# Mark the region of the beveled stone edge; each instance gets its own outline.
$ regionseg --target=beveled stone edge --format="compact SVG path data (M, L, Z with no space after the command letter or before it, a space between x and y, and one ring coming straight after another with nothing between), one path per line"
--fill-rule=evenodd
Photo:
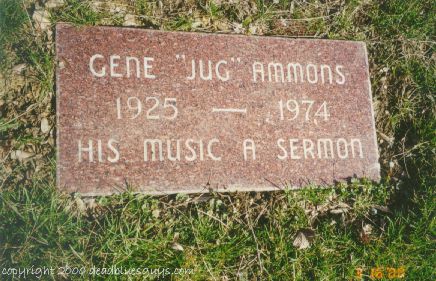
M213 36L220 36L229 37L227 36L249 39L249 38L264 39L268 40L271 39L289 40L308 41L314 41L338 43L345 43L343 42L354 44L365 44L365 41L359 41L336 39L330 39L310 37L301 37L283 36L271 35L273 36L257 35L240 34L230 33L221 33L198 31L174 31L164 30L145 28L141 26L136 27L132 27L107 25L75 25L70 23L64 22L56 22L56 34L59 27L72 27L78 29L94 28L113 29L118 29L140 31L145 31L155 33L174 33L184 35Z
M377 137L375 121L374 103L372 91L372 87L370 78L369 63L367 47L365 42L362 42L362 44L364 52L366 68L367 77L367 81L369 96L371 115L372 128L373 134L373 138L372 136L374 143L376 160L374 164L373 164L368 167L371 171L371 169L376 169L377 174L375 179L373 180L376 182L380 182L381 178L380 154L377 141Z
M60 183L60 158L59 160L60 155L59 134L60 129L59 124L59 114L58 114L60 107L59 108L60 100L60 81L59 77L60 75L59 71L58 42L58 29L60 25L56 24L55 29L54 35L55 37L55 74L56 92L55 96L56 100L56 140L55 144L56 154L56 189L62 190Z

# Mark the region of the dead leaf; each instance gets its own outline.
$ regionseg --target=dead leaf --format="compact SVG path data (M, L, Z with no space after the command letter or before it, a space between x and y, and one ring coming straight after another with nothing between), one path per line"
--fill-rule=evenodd
M364 232L366 235L370 235L372 232L373 227L369 224L366 224L366 225L362 227L363 234Z
M178 243L174 242L171 247L173 249L179 251L184 251L184 250L183 246Z
M33 153L19 150L16 150L11 152L11 159L15 160L16 159L20 161L21 162L26 159L30 158L31 157L35 155Z
M123 27L124 26L137 26L138 24L137 19L136 21L136 16L131 14L126 14L124 17Z
M84 199L83 200L84 204L87 209L94 209L97 205L94 198L86 198Z
M49 122L47 118L43 117L45 118L42 118L41 123L41 130L43 134L44 132L44 134L49 132L50 130Z
M65 1L63 0L51 0L47 1L44 5L45 7L49 9L56 8L63 6L65 3Z
M46 10L40 9L36 9L32 17L35 23L35 27L40 30L43 31L45 31L49 29L50 25L50 21L49 19L50 15L48 11Z
M340 202L336 205L331 207L330 212L332 214L342 214L348 212L348 211L350 208L351 207L347 204L342 202Z
M160 214L160 210L158 209L152 211L152 216L155 218L159 218Z
M191 24L191 28L194 29L201 27L203 24L201 21L195 21Z
M372 225L368 224L365 224L362 228L359 235L362 242L365 244L369 243L370 239L371 241L371 236L373 228Z
M23 64L19 64L15 65L12 69L12 72L16 74L21 74L22 72L27 66L26 64L22 63Z
M240 23L235 22L231 24L233 25L232 26L234 33L239 34L240 34L244 33L245 29L244 29L242 24Z
M315 232L311 229L301 229L298 231L293 243L293 246L301 250L301 249L305 249L310 247L311 243L313 240L315 236Z
M384 213L388 213L390 214L392 213L388 207L387 206L377 205L372 205L372 208L376 210L380 211Z
M177 242L178 241L180 237L180 233L179 232L175 232L177 233L174 233L173 242Z
M76 197L74 201L76 209L78 212L79 213L84 213L86 210L86 206L84 202L80 197Z
M346 208L340 208L336 209L330 210L330 213L333 214L340 214L348 212L348 209Z

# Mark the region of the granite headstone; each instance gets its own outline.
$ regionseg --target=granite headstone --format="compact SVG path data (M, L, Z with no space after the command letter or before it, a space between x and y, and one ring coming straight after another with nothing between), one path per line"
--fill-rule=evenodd
M65 192L78 192L88 195L102 195L121 192L131 187L134 191L152 194L206 192L210 190L223 191L259 191L280 189L286 187L298 188L311 183L321 185L330 184L353 177L364 177L378 181L380 173L366 48L364 42L302 39L159 31L142 29L109 27L76 27L66 24L58 24L56 28L57 80L57 173L58 187Z

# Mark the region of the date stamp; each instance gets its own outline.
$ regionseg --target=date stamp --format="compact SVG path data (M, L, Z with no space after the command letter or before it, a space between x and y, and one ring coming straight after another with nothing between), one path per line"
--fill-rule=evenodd
M392 279L392 280L397 279L401 279L405 278L406 274L406 270L404 266L397 267L381 266L377 266L379 267L375 267L365 268L359 267L355 269L355 280L366 280L366 276L367 277L371 280Z

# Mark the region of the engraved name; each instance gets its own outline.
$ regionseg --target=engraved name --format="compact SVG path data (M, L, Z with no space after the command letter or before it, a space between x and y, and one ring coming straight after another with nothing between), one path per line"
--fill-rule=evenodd
M306 64L297 62L264 62L254 61L251 65L251 69L246 69L252 73L252 82L257 83L263 82L286 83L333 84L343 85L346 81L345 67L342 65L334 65L311 63ZM156 79L156 75L152 73L154 58L146 56L142 57L128 56L122 56L114 54L107 56L100 54L93 54L89 60L89 70L94 77L137 78ZM185 77L188 81L198 79L205 81L219 80L225 82L231 79L231 74L228 68L230 63L224 58L215 62L208 60L199 60L191 59L188 73ZM232 58L236 67L241 66L241 59L236 60Z

